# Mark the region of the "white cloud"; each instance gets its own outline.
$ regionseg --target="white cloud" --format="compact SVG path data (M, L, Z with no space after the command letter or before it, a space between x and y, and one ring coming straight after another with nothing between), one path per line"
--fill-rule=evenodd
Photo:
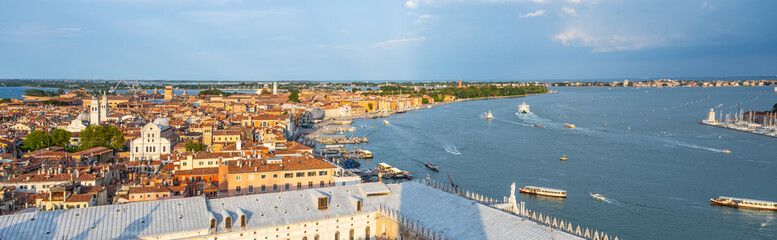
M603 52L625 50L631 50L655 47L665 44L668 41L685 37L681 34L661 35L656 34L646 35L618 35L618 34L599 36L594 36L578 30L568 30L568 31L558 34L553 37L553 40L568 46L573 44L585 46L593 48L593 52Z
M706 1L704 1L701 6L702 9L708 10L713 11L711 10L716 10L717 8L717 7L711 4L710 4Z
M426 14L422 15L420 15L414 22L414 24L420 24L426 20L429 19L434 18L434 15Z
M26 25L22 25L12 30L6 32L9 34L19 36L47 35L68 35L80 32L83 30L79 27L52 28L46 26Z
M384 48L396 46L401 45L414 43L416 44L421 42L425 40L427 38L423 37L420 37L416 38L395 39L394 39L377 43L370 46L375 47L380 47Z
M351 32L345 29L341 30L341 33L348 35L352 34L351 33Z
M546 10L538 10L536 11L527 13L519 15L519 18L527 18L540 16L544 15L545 11Z
M582 2L582 0L567 0L567 2L575 4L578 4Z
M564 7L560 10L564 13L571 16L577 16L576 10L574 8Z
M408 8L413 9L417 8L419 3L418 0L409 0L405 2L405 6Z

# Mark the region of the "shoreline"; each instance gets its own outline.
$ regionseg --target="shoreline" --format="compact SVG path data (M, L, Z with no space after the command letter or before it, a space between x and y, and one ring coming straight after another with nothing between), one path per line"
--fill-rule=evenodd
M700 121L697 123L704 125L716 127L726 129L747 133L764 136L775 138L777 138L777 135L772 135L764 134L752 131L748 131L737 129L732 127L728 127L720 124L713 124L705 123Z

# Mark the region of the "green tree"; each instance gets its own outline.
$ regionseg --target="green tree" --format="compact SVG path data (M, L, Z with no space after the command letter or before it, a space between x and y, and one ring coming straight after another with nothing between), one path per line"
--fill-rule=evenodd
M112 149L117 150L123 147L125 140L122 132L115 126L110 125L106 126L98 125L90 125L82 131L79 135L81 141L79 149L84 150L93 148L98 147L104 147Z
M368 105L368 110L371 111L373 110L373 106L374 107L372 102L369 102Z
M184 145L185 149L187 152L192 151L205 151L207 148L208 147L199 142L195 142L190 140Z
M5 103L13 101L9 98L4 98L0 100L0 103Z
M65 147L70 143L71 133L65 130L61 129L54 129L51 133L52 144L56 146L63 147Z
M422 98L421 103L424 104L428 104L429 102L430 101L426 98Z
M27 135L23 142L23 148L28 150L32 150L32 151L49 147L52 145L52 141L51 137L47 132L40 130L36 130Z
M294 91L296 92L293 92L289 95L288 100L292 102L299 102L299 96L298 92Z
M774 104L772 110L770 111L774 112L777 112L777 104Z

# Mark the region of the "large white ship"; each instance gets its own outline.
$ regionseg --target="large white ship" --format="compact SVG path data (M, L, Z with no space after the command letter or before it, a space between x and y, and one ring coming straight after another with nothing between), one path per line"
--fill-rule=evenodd
M732 207L743 208L759 209L770 210L777 210L777 202L750 199L729 197L719 196L721 197L711 199L711 204L715 205L719 205Z
M556 197L566 198L567 192L564 190L548 188L531 186L527 186L523 188L519 188L519 191L522 193L532 194L539 195L547 196Z
M527 105L524 100L524 102L520 105L519 106L519 111L517 111L521 114L531 114L530 109L530 105Z

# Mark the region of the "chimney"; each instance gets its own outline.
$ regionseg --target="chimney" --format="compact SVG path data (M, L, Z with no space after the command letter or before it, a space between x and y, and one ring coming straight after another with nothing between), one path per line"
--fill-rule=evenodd
M236 143L236 147L237 151L242 151L242 141L240 140L239 139Z

